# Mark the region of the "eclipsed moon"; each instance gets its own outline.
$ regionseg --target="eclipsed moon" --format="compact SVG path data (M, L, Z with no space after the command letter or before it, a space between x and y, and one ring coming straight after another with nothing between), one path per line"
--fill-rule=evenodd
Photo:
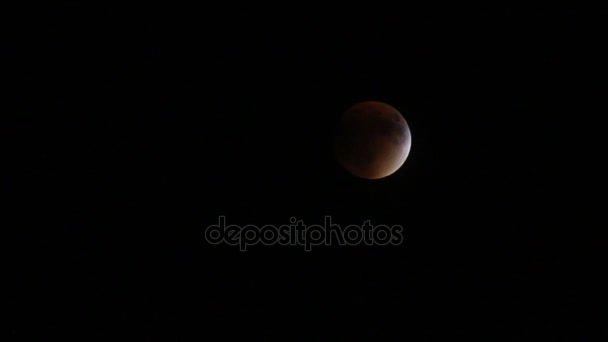
M391 175L403 165L409 154L411 146L411 133L407 122L398 110L385 103L374 101L367 101L355 105L342 114L338 124L334 148L337 159L344 168L357 177L368 179L379 179Z

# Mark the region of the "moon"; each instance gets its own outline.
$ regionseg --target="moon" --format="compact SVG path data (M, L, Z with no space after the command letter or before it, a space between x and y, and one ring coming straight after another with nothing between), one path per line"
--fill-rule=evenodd
M411 132L408 124L400 112L386 103L374 101L366 101L353 106L343 113L338 123L335 140L334 151L338 161L345 169L355 176L366 179L378 179L386 177L394 173L403 165L409 154L411 147Z

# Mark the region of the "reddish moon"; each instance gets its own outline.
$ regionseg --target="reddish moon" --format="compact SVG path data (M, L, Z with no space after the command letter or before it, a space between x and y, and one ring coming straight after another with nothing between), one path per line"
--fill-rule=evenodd
M403 165L409 154L411 146L411 133L407 122L398 110L386 103L374 101L367 101L355 105L343 113L338 123L334 148L338 162L352 174L358 177L368 179L378 179L386 177L394 173Z

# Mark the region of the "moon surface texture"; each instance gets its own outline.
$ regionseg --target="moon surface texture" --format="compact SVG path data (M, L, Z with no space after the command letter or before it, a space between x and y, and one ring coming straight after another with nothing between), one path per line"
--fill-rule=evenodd
M403 165L409 154L411 146L411 133L407 122L398 110L385 103L374 101L367 101L355 105L343 113L338 123L334 148L338 162L353 175L366 179L378 179L386 177L394 173Z

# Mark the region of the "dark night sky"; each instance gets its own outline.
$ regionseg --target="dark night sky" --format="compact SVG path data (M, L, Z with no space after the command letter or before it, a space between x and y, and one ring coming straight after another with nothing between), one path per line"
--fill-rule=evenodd
M9 85L1 121L5 175L2 185L11 202L6 211L19 219L7 226L15 248L10 255L12 330L13 337L78 335L87 340L127 335L138 340L203 338L216 332L288 340L341 340L352 335L367 340L436 340L457 339L573 341L592 340L605 333L605 307L598 296L599 225L592 218L598 161L599 126L592 121L606 112L595 107L602 75L601 37L606 15L559 11L423 11L372 8L334 14L284 8L280 14L235 8L221 11L202 8L95 8L66 4L20 12L24 19L4 21L2 52L11 61L3 66ZM412 151L402 170L379 182L354 179L336 164L330 147L337 116L353 104L365 100L385 101L401 110L413 133ZM236 224L285 224L292 215L314 225L330 214L341 225L366 221L404 226L404 245L397 247L324 247L308 253L297 247L256 247L244 253L230 246L209 246L203 239L203 230L223 215Z

